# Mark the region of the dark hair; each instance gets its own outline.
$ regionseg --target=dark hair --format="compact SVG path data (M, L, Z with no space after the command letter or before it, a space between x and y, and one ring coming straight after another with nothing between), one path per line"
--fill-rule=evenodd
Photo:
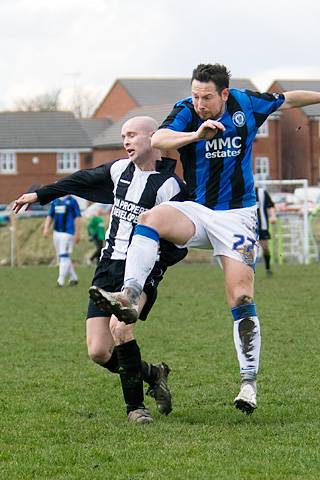
M194 80L201 82L213 82L216 86L218 93L220 94L224 88L229 88L229 80L231 76L231 73L224 65L217 64L200 64L193 70L191 82Z

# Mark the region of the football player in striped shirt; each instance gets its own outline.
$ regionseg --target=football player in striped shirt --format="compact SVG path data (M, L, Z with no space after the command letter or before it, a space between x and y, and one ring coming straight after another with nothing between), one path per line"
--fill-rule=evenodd
M95 202L113 204L109 225L106 235L106 244L94 275L87 315L87 344L89 356L93 361L112 372L120 374L121 382L129 421L141 423L148 423L154 420L144 404L143 380L149 384L148 393L155 399L158 410L161 414L169 414L172 409L171 395L168 385L169 368L165 363L151 364L141 360L140 350L133 331L135 325L127 325L115 317L95 295L101 288L115 292L120 291L124 280L125 261L128 247L139 215L156 205L168 200L177 200L184 198L183 183L174 174L175 161L167 158L161 159L159 150L151 147L151 137L157 129L157 123L151 117L133 117L122 126L122 138L127 157L93 169L81 170L55 183L46 186L33 193L23 195L13 204L13 210L17 213L23 205L37 201L44 204L67 193L71 193ZM146 319L157 297L157 287L167 268L185 257L187 250L178 248L165 241L161 245L160 255L145 283L138 309L138 315L141 320Z
M271 237L269 230L269 223L275 224L276 222L275 206L269 194L265 189L256 187L255 189L257 201L258 230L259 240L259 244L262 249L266 272L267 276L272 276L273 273L270 267L270 263L271 257L269 247L269 241Z
M152 145L162 150L178 149L182 163L190 200L185 202L168 202L141 214L127 256L124 288L122 293L100 292L105 299L124 321L134 321L137 317L135 310L146 276L154 264L158 251L159 238L165 239L183 247L213 248L213 255L218 257L224 273L227 299L234 322L234 342L240 368L241 390L234 400L235 407L247 413L252 413L256 407L256 379L259 367L260 347L260 326L254 299L254 273L258 242L256 200L252 167L252 145L259 128L273 111L320 103L320 92L294 91L282 93L260 93L229 88L230 73L224 65L200 64L194 69L191 82L191 96L178 101L169 115L152 138Z
M44 223L43 235L48 238L51 224L53 224L53 240L59 265L59 275L57 281L57 287L63 287L65 282L66 277L69 277L69 286L74 286L78 284L78 277L74 269L71 257L74 243L80 242L80 230L81 212L77 201L72 196L68 195L64 197L56 199L50 203L49 211Z

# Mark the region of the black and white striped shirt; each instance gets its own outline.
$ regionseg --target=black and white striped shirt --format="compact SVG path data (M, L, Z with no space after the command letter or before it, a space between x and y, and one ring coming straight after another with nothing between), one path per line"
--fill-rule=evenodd
M269 230L269 222L268 209L269 209L275 206L270 196L266 190L262 188L255 188L256 198L257 202L258 230Z
M106 245L103 251L103 257L115 260L124 260L139 214L165 201L172 200L184 200L186 196L183 182L173 174L174 168L176 162L168 158L164 158L157 163L157 171L143 171L128 159L122 159L90 169L81 170L54 183L36 190L39 200L42 205L67 193L76 195L94 202L113 204L110 219L109 227L106 233ZM173 265L185 257L187 249L179 249L169 242L161 240L160 245L160 260L165 266Z
M128 159L122 159L113 163L110 169L110 174L114 187L114 202L110 217L109 227L106 233L106 245L103 251L103 257L119 260L125 259L128 247L130 242L134 227L138 220L138 216L145 211L165 201L178 199L181 192L180 185L175 177L155 171L144 171Z

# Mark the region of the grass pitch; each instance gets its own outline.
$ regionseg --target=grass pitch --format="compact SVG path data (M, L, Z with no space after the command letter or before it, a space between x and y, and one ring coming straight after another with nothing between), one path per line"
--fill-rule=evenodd
M266 278L262 266L258 268L256 283L256 301L262 327L263 343L259 381L258 409L249 417L234 409L233 398L238 392L238 368L232 340L232 320L224 298L223 278L219 268L208 265L182 264L170 269L160 289L159 299L147 323L139 322L136 327L136 334L144 359L155 362L166 361L171 367L170 382L174 398L174 411L166 418L156 412L154 401L148 397L146 401L156 420L152 425L132 425L127 422L118 378L88 361L85 344L85 317L87 302L87 292L93 272L90 268L79 269L80 283L78 287L61 289L55 287L56 269L44 267L0 268L1 305L0 478L4 480L36 479L87 480L201 480L320 479L319 326L319 265L303 266L285 266L276 270L273 278Z

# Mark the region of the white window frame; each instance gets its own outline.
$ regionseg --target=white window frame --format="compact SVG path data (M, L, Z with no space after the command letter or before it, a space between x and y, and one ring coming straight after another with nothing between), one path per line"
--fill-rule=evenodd
M17 165L16 152L12 150L0 150L0 174L3 175L17 174Z
M256 136L259 137L269 137L269 123L267 119L259 128Z
M80 152L77 150L62 150L57 152L57 173L72 173L80 169Z
M256 156L255 159L255 167L254 165L255 178L258 180L266 180L269 178L270 174L270 161L269 157L263 156Z

